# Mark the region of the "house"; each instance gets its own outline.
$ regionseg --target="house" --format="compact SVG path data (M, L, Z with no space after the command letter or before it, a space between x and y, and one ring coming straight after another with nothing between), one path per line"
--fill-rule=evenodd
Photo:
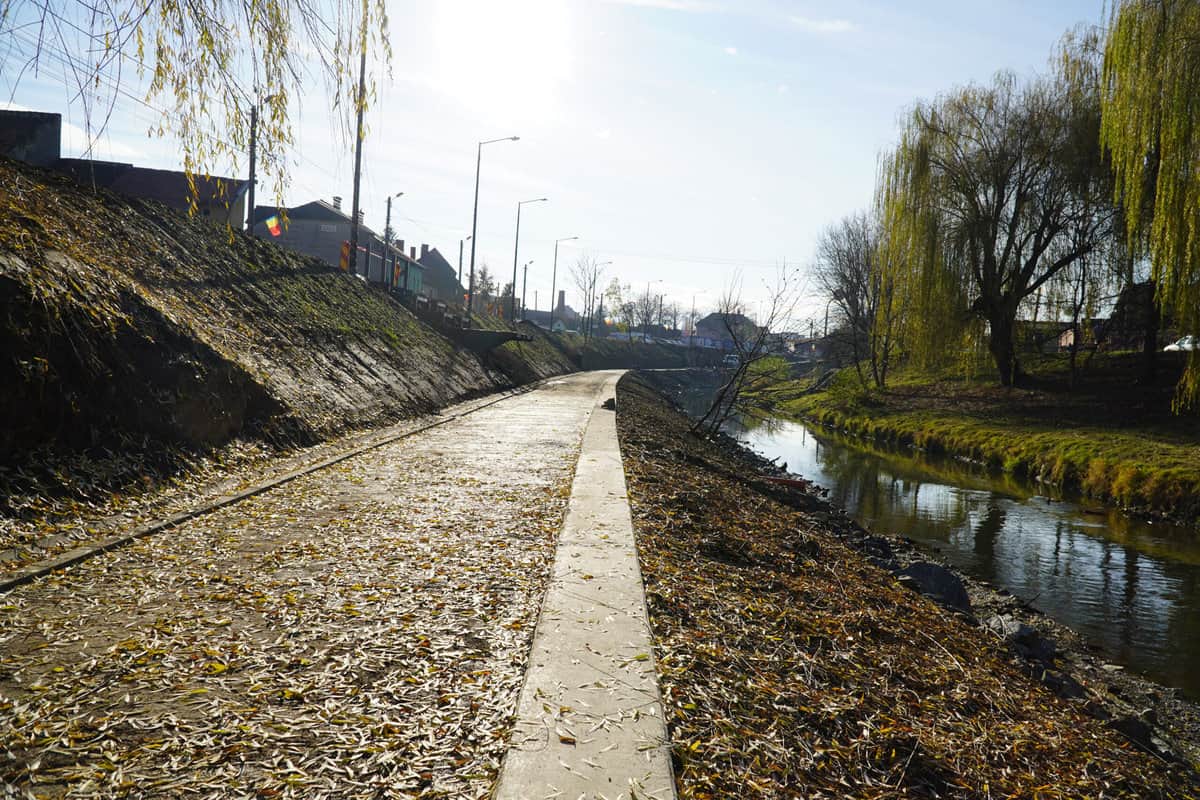
M238 230L243 228L248 179L195 175L190 180L186 172L138 167L130 163L61 157L61 114L52 113L0 110L0 155L68 175L85 187L106 190L132 198L158 202L181 211L190 212Z
M254 233L283 247L318 258L332 267L340 268L344 247L351 239L352 218L342 208L341 197L334 196L331 202L320 200L285 209L268 206L257 206L254 213ZM355 261L355 271L371 283L387 285L417 295L424 294L424 268L417 260L415 251L405 255L403 239L389 246L368 226L360 223L358 234L358 256Z
M574 309L565 303L565 290L558 290L558 302L554 312L554 331L578 330L581 317ZM523 319L537 325L542 328L549 328L551 313L547 311L542 311L531 309L525 309Z
M698 346L729 350L735 349L734 334L742 341L752 340L758 333L760 329L751 319L742 314L736 313L725 314L714 311L697 322L695 326L695 338Z
M827 360L831 353L834 334L827 336L805 336L801 334L795 334L783 333L784 348L783 352L791 356L794 360L803 362Z
M463 305L467 290L459 281L457 272L436 247L430 247L426 244L422 244L418 261L424 270L424 282L425 292L431 299L451 305Z

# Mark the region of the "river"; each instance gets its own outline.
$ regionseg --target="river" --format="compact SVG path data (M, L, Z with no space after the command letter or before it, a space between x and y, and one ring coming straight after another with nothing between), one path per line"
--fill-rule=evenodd
M862 524L878 532L906 536L965 574L1005 589L1083 635L1111 661L1200 700L1200 536L1195 528L1145 520L1099 504L1068 497L955 459L927 457L910 449L885 449L801 423L770 419L731 426L728 431L765 457L787 464L787 469L827 489L829 498ZM709 390L695 387L675 396L693 416L707 408Z
M732 431L757 452L787 464L787 469L824 487L834 501L865 526L875 530L909 537L964 573L1006 589L1066 625L1082 633L1111 660L1166 685L1179 687L1194 700L1200 696L1200 545L1195 529L1137 519L1111 508L1061 497L951 459L929 459L909 451L880 450L794 422L772 420Z

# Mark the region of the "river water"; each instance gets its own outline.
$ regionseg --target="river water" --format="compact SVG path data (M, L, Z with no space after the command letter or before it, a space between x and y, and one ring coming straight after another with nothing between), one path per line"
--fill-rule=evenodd
M909 451L881 450L793 422L772 420L732 431L759 453L786 463L787 469L828 489L829 497L869 529L910 537L962 572L1006 589L1084 635L1109 659L1166 685L1178 687L1193 699L1200 698L1200 542L1196 529L1149 522L1088 502L1046 495L1046 489L1024 484L951 459L928 459Z

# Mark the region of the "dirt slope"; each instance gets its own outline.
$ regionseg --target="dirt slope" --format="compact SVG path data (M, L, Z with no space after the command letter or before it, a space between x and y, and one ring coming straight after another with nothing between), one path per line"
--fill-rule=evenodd
M289 442L311 442L348 429L372 426L437 408L464 396L489 391L562 366L528 365L517 358L508 373L451 343L380 292L317 261L227 231L163 207L85 191L64 177L0 160L0 386L0 413L8 422L0 427L0 491L40 473L45 477L63 459L85 453L94 460L133 450L159 456L173 448L209 449L242 435Z

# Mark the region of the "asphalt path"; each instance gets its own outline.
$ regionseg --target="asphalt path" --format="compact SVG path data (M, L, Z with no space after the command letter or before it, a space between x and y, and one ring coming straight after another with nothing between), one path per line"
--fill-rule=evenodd
M612 373L581 373L554 380L441 425L371 450L0 594L0 778L8 788L34 796L351 797L487 796L499 774L584 432Z

